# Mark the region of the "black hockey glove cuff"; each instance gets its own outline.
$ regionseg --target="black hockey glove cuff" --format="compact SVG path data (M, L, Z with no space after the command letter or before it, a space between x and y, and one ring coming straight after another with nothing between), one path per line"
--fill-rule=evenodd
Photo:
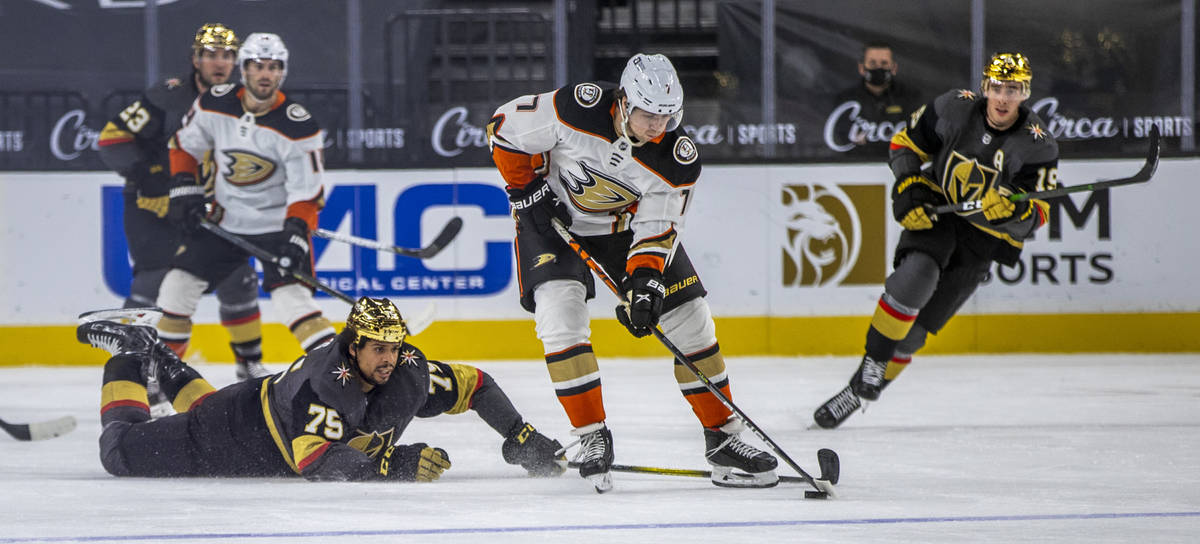
M280 232L278 249L281 267L288 270L297 270L303 268L303 264L309 260L309 236L307 224L304 220L296 217L287 217L284 223L284 229Z
M537 431L531 424L522 422L510 430L502 446L502 458L509 464L520 465L525 468L530 476L539 477L559 476L564 473L567 467L567 462L564 453L557 453L563 448L560 442L549 438Z
M656 270L645 268L639 268L625 281L626 295L626 303L616 306L616 316L619 322L627 328L632 335L639 338L649 335L657 325L662 311L665 292L661 273Z
M424 443L418 443L409 445L395 445L388 448L381 456L379 463L379 474L384 479L410 482L417 481L427 482L437 480L445 470L449 469L451 465L447 452L440 448L431 447Z
M553 235L552 219L558 219L568 228L572 223L570 214L565 204L560 201L548 185L544 177L539 176L523 188L509 187L507 191L511 205L520 229L531 229L542 235Z
M172 177L168 194L170 201L167 216L170 222L187 232L196 231L205 213L205 205L206 201L204 187L197 183L195 175L190 173L179 173Z
M892 197L892 211L896 221L901 221L915 208L940 205L945 201L936 185L923 175L912 175L896 181L893 186Z

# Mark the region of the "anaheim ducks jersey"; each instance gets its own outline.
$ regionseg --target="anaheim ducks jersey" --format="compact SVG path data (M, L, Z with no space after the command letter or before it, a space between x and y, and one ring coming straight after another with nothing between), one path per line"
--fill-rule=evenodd
M1001 131L991 128L986 121L987 100L968 90L953 90L942 95L913 113L906 127L892 138L890 165L898 181L919 172L922 164L929 162L926 174L936 182L949 203L978 200L990 189L1004 187L1016 193L1055 189L1057 184L1058 145L1037 114L1024 105L1020 105L1016 122L1008 129ZM1023 246L1023 240L1033 236L1035 230L1047 221L1049 206L1047 202L1034 199L1022 214L999 224L990 223L977 208L958 215L991 238L994 246L991 257L1009 265L1016 260Z
M166 182L169 177L168 140L180 128L184 117L199 93L193 77L185 79L172 78L146 90L138 99L124 108L110 119L102 130L98 142L100 156L107 166L127 179L125 192L138 192L143 196L162 197L167 195L168 189ZM131 171L135 168L145 168L147 173L158 174L144 177L142 186L135 186L140 176Z
M365 393L357 365L349 356L347 347L337 338L314 349L293 363L287 371L267 379L262 392L264 416L273 439L284 459L294 471L311 480L358 480L381 479L377 469L379 452L396 442L413 418L427 402L430 378L427 360L419 349L406 343L401 346L399 360L388 381Z
M196 171L196 159L212 151L215 212L213 216L224 229L237 234L262 234L282 230L285 218L292 216L305 220L311 229L316 227L317 213L323 205L324 189L322 177L324 133L306 109L279 92L275 103L267 113L255 115L245 111L241 98L245 90L241 84L217 85L196 99L182 127L171 140L171 172Z
M583 83L540 94L522 96L498 108L489 123L487 132L495 164L510 187L523 187L539 176L544 176L549 187L571 212L573 233L585 236L610 234L632 229L634 241L627 256L627 270L649 266L661 271L674 248L701 165L695 143L679 129L632 148L629 160L613 160L617 135L614 128L615 87L610 84Z

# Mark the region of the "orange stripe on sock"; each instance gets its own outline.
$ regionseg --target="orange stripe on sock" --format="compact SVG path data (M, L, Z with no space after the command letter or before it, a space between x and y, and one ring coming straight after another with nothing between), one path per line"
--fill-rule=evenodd
M685 395L685 399L688 401L697 417L703 426L707 428L714 428L723 425L732 413L712 392L706 390L701 394ZM732 399L730 389L728 385L719 389L727 398Z
M603 405L601 387L598 386L581 393L557 397L567 414L573 427L579 427L604 421L606 417Z

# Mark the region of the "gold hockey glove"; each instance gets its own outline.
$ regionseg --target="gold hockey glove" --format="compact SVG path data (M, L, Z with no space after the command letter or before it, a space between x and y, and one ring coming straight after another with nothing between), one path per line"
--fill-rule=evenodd
M930 216L926 208L943 203L944 199L936 185L923 175L918 174L907 176L897 180L893 187L892 200L893 214L895 219L907 230L923 230L932 228L936 216Z
M986 219L990 222L1004 221L1010 218L1013 214L1017 205L1008 198L1012 193L1007 187L1000 187L999 189L993 188L986 192L981 202L982 211Z
M424 443L391 446L381 457L379 464L379 474L385 479L426 482L437 480L445 470L449 469L451 465L447 452L441 448L431 447Z

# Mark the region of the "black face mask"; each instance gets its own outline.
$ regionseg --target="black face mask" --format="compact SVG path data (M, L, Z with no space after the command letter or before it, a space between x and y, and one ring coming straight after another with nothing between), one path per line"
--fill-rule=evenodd
M890 83L892 79L892 73L889 69L883 68L868 69L865 77L864 75L864 80L869 84L877 86L884 86Z

